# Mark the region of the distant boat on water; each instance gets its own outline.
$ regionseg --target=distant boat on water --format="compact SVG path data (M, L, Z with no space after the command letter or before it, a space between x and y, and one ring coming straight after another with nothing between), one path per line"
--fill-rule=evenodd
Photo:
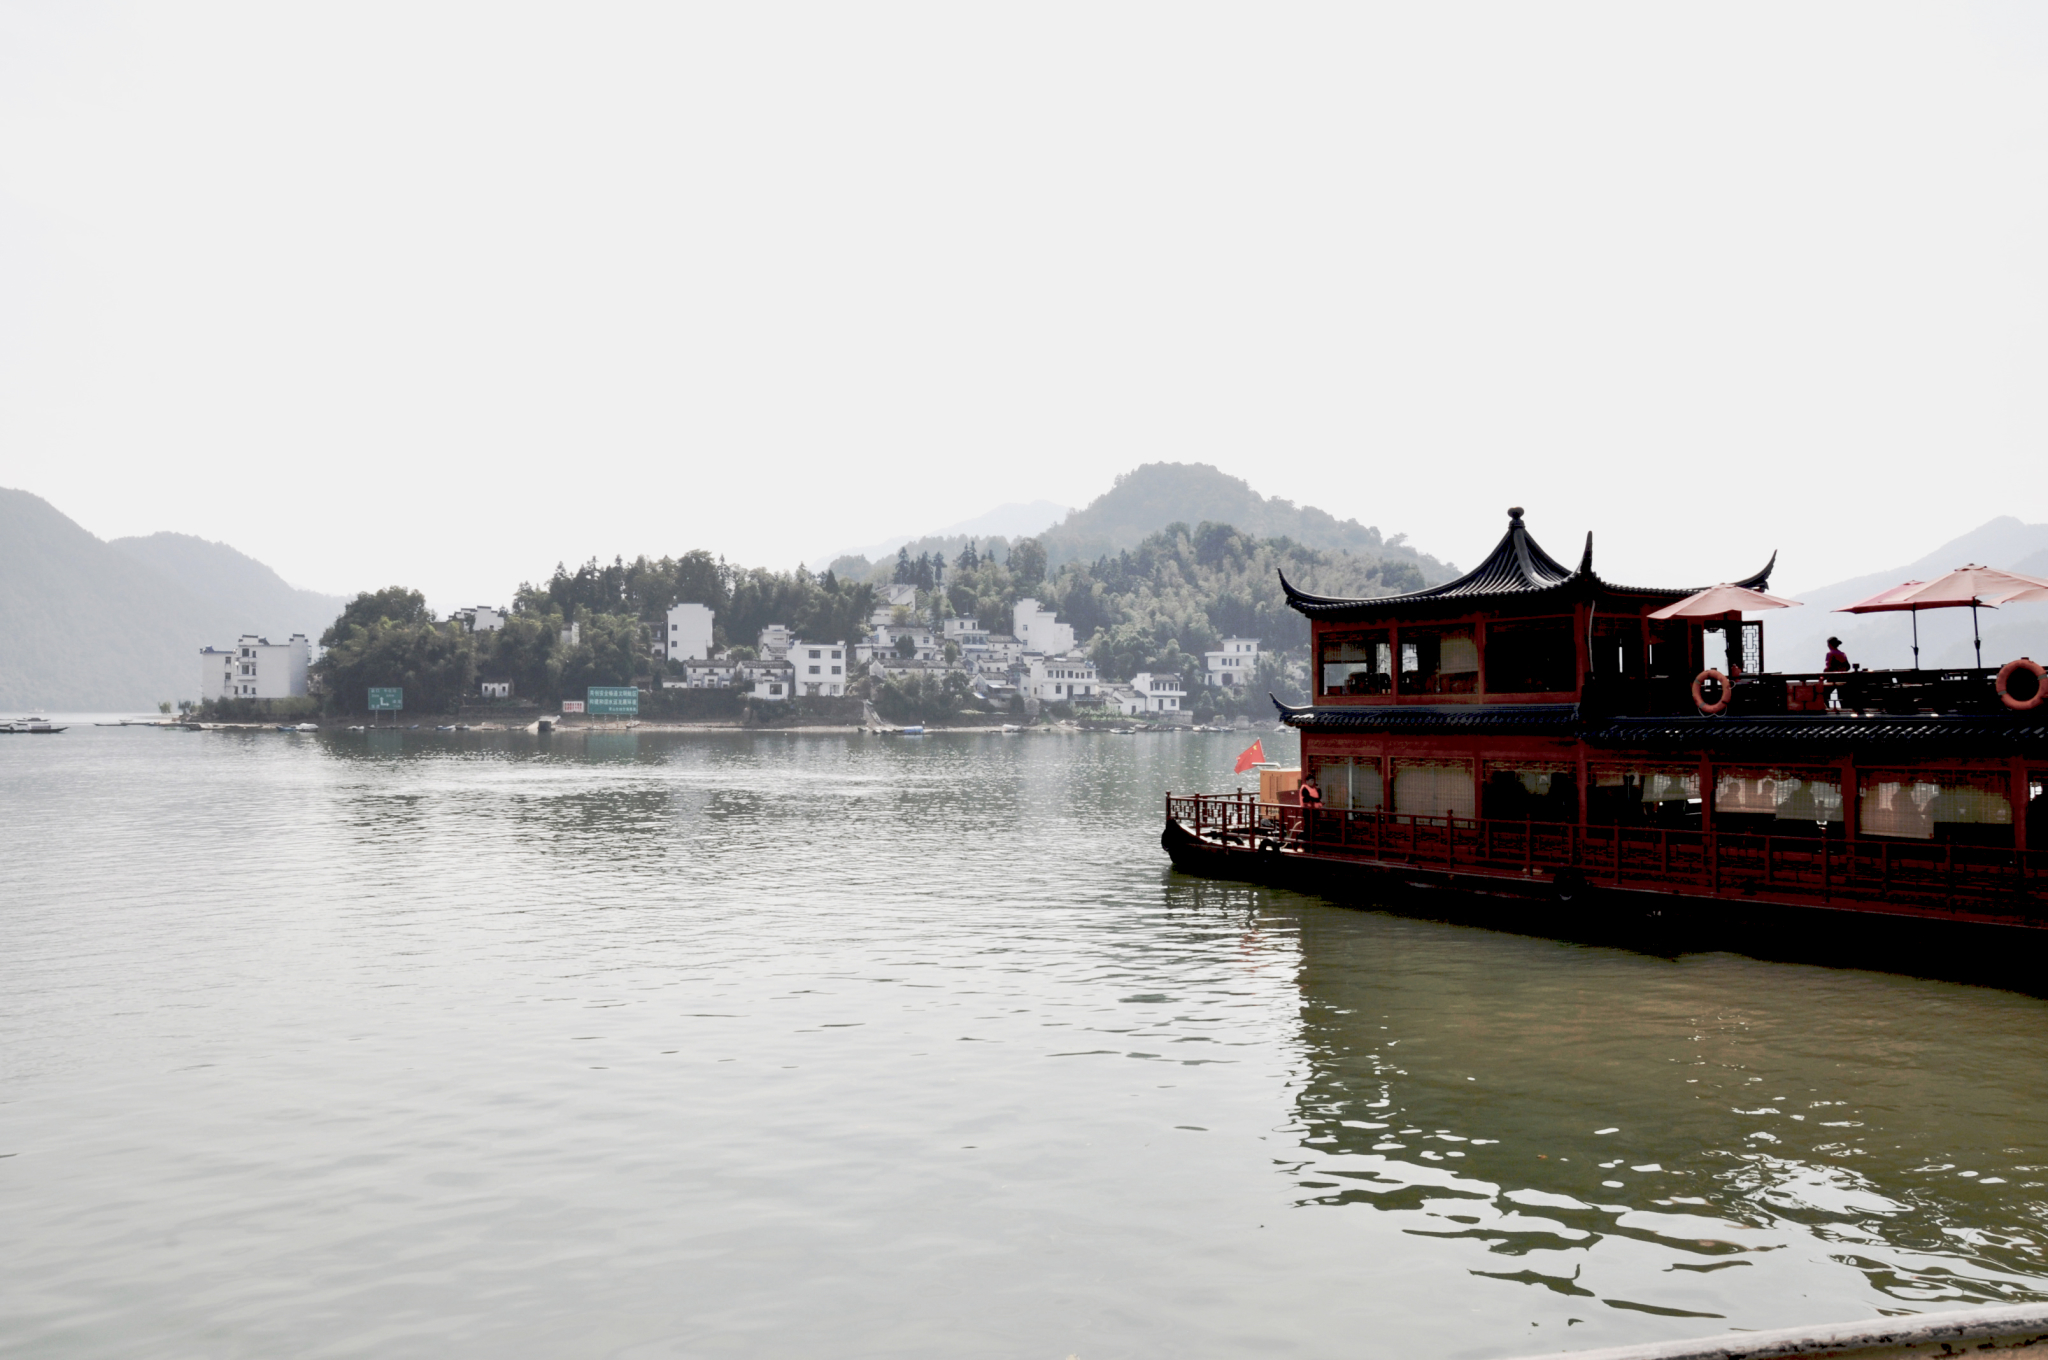
M65 730L64 725L54 725L45 718L39 717L25 717L0 724L0 734L55 734Z

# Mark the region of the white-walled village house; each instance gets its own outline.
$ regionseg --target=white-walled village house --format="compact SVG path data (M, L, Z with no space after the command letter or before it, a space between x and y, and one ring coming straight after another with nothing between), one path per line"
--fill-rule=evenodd
M245 633L232 648L202 648L200 696L204 699L302 697L308 693L307 677L310 658L310 643L304 634L293 634L284 644L271 644L266 637Z

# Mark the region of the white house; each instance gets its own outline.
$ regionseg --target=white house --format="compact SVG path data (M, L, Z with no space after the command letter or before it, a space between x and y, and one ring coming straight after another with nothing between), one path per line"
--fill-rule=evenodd
M746 664L745 673L751 683L750 695L755 698L774 701L786 700L793 695L792 670L790 662L777 660L763 660Z
M1231 637L1222 640L1221 650L1205 652L1206 667L1205 682L1208 686L1223 688L1240 688L1249 683L1259 655L1260 641L1256 639Z
M806 697L839 697L844 695L847 678L847 650L843 644L812 643L798 640L792 643L788 651L788 659L793 669L792 679L796 692Z
M272 644L264 637L246 633L230 649L202 648L200 697L205 698L288 698L308 695L307 678L311 648L305 634L293 634L284 644Z
M855 663L864 664L879 658L900 656L896 649L900 640L908 636L913 643L915 660L934 661L940 658L942 648L938 636L926 625L914 621L903 625L888 623L876 625L870 637L854 646Z
M662 680L662 688L713 689L730 689L738 687L742 682L740 667L734 662L706 659L692 659L684 663L682 677L667 677Z
M1180 712L1186 692L1179 676L1170 674L1140 673L1132 677L1131 688L1144 705L1143 712L1151 714Z
M871 624L882 625L890 623L894 617L894 611L899 608L915 611L916 599L916 588L913 584L891 584L877 588L877 604L871 615Z
M680 603L669 609L663 635L657 639L656 652L669 660L678 662L708 659L712 652L714 611L702 603Z
M494 607L478 605L471 611L466 611L470 614L472 631L477 633L501 630L504 626L507 611Z
M781 624L771 624L762 629L757 638L757 653L761 659L784 659L793 641L793 634L790 628Z
M1057 702L1091 704L1099 702L1100 682L1095 665L1079 654L1051 657L1027 653L1025 659L1027 670L1024 688L1027 695L1049 703Z
M1073 650L1077 641L1071 626L1060 623L1053 611L1044 609L1035 598L1023 598L1013 608L1013 632L1025 650L1039 652L1049 656L1063 655Z
M481 697L485 699L510 699L512 687L510 681L499 681L485 680L480 683Z

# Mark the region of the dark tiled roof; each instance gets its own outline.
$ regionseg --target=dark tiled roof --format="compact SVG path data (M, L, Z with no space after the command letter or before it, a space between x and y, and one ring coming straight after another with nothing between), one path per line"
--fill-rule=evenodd
M1414 592L1365 600L1315 596L1295 589L1282 573L1281 582L1291 607L1308 617L1337 621L1408 611L1420 606L1507 595L1574 594L1583 591L1599 590L1674 601L1692 593L1698 588L1621 587L1601 580L1592 570L1593 542L1589 531L1579 567L1570 570L1551 557L1532 539L1522 521L1520 507L1510 508L1510 527L1495 549L1475 568L1451 582ZM1766 585L1775 564L1775 554L1764 570L1736 584L1757 588Z

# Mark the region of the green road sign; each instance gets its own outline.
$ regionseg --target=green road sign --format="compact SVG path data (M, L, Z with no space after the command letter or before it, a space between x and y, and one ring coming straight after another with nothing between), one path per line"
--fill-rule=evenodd
M587 711L591 714L634 715L638 714L639 690L634 687L594 687L587 687Z
M403 710L402 688L373 688L368 689L368 706L370 711L374 712Z

